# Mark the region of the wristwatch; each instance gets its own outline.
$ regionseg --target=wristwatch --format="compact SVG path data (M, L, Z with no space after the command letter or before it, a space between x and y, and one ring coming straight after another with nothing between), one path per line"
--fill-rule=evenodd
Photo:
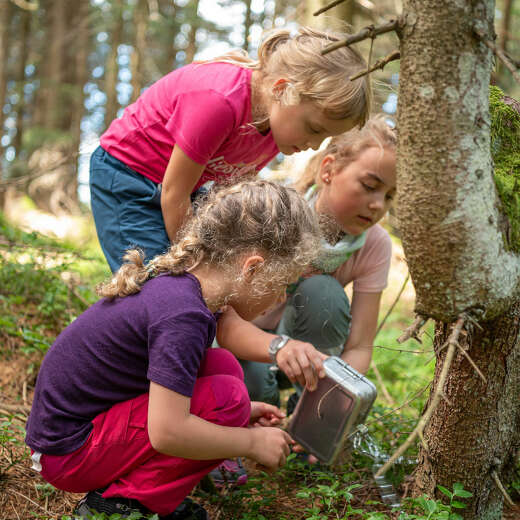
M286 335L282 334L277 336L271 340L268 351L271 359L274 364L276 364L276 356L279 350L284 347L291 338Z

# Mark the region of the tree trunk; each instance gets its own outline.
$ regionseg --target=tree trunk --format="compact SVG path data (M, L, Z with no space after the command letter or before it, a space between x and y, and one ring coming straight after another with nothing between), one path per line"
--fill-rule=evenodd
M64 72L64 44L66 36L66 0L54 0L51 5L51 14L52 24L49 32L50 46L47 67L47 77L45 81L47 88L45 88L45 98L44 127L51 129L59 129L60 115L63 109L60 102L61 96L61 87L63 82Z
M501 520L503 497L494 479L495 472L505 487L510 481L515 464L515 456L520 446L520 408L517 401L520 391L520 300L503 315L491 321L480 324L484 330L476 328L459 342L487 379L487 384L482 380L463 354L458 352L452 363L450 373L443 390L447 400L440 402L423 435L429 451L421 448L415 478L414 494L426 493L430 496L443 497L435 487L440 484L450 489L455 482L463 483L465 489L473 493L473 498L463 500L469 506L460 512L465 518L472 519ZM441 349L450 334L447 325L438 325L434 345L437 355L435 379L436 384L445 357L446 349Z
M148 23L148 9L146 0L138 0L137 4L134 8L134 22L135 38L130 62L132 91L131 102L136 101L140 94L142 89L143 67L143 59L146 49L146 34Z
M245 7L246 9L244 21L244 35L243 50L249 51L250 42L249 39L250 30L253 23L251 6L252 0L245 0Z
M13 143L17 159L21 158L24 126L25 104L25 98L24 89L26 77L25 72L27 63L30 31L30 27L32 16L30 11L23 10L20 14L21 16L20 20L19 43L20 49L17 60L16 83L16 90L18 98L16 106L16 133Z
M3 107L6 99L7 87L7 82L8 60L7 60L9 45L9 33L8 29L10 25L11 7L11 3L8 1L2 1L0 4L0 135L3 135L4 117ZM0 179L4 179L3 164L3 146L0 142Z
M117 113L119 108L119 104L117 99L118 65L118 48L122 41L123 25L123 20L122 16L123 6L122 0L114 0L112 7L111 22L112 20L110 50L107 56L105 67L105 93L107 98L105 108L104 124L105 128L117 117Z
M404 249L417 296L416 311L438 320L435 344L437 359L435 386L446 354L445 342L450 333L446 324L465 314L478 318L479 326L460 336L459 342L487 378L485 384L461 351L457 351L442 392L446 399L439 404L424 432L427 449L421 447L414 492L439 496L436 485L449 487L457 481L474 494L466 509L457 512L471 520L500 520L503 497L496 484L495 476L504 484L508 483L520 439L520 257L506 247L507 239L500 224L505 220L494 182L490 145L489 85L492 57L487 47L476 39L472 30L476 27L492 38L494 6L492 1L462 0L457 2L432 0L408 0L402 5L406 23L401 35L401 61L398 120L399 135L398 158L398 214Z
M505 248L505 238L499 225L503 218L494 182L490 146L488 89L492 59L490 51L472 35L475 23L488 34L493 34L493 1L466 0L458 2L431 0L408 0L404 5L406 24L401 42L401 63L398 120L399 136L398 171L398 210L403 242L417 296L416 310L444 322L454 322L462 312L470 310L489 320L506 312L520 290L520 264L519 257Z
M507 53L507 48L508 42L510 35L511 21L511 17L513 5L513 0L505 0L504 2L502 23L501 27L500 42L500 46L503 51Z
M77 35L75 53L75 67L74 96L72 102L73 107L71 125L72 144L71 148L75 158L69 190L69 194L79 205L78 194L78 159L80 151L81 137L81 122L85 112L85 102L84 87L88 78L88 68L89 38L90 34L89 17L89 3L81 1L77 7L76 26Z
M194 58L195 54L197 50L197 44L196 37L199 26L198 16L198 12L199 0L192 0L193 4L193 8L194 16L190 23L191 23L190 31L189 32L187 45L185 51L186 54L185 63L188 64L192 62Z

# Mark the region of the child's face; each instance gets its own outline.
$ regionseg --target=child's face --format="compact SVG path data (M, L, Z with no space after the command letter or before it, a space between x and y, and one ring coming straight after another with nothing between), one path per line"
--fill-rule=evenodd
M323 182L323 186L319 194L316 208L319 212L332 216L343 231L352 235L359 235L379 221L389 209L395 193L396 181L396 162L395 151L376 147L369 147L360 152L357 157L343 168L338 170L332 156L325 157L320 166L320 176Z
M326 137L338 135L352 129L356 124L350 120L336 120L326 117L321 110L310 101L304 101L296 105L283 105L278 102L274 102L269 113L269 122L273 138L279 149L283 154L288 155L311 148L316 151Z

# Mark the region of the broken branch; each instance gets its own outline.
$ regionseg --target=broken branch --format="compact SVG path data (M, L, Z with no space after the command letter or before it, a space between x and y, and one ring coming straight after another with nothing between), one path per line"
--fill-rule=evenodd
M347 0L335 0L329 4L326 5L315 12L314 11L313 16L317 16L338 5L342 3Z
M370 25L364 28L357 33L352 35L345 39L326 46L321 52L322 56L343 46L347 47L353 44L369 38L375 39L378 35L399 30L403 25L402 17L397 19L393 19L385 23L378 26Z
M403 343L408 340L412 338L421 343L420 339L418 338L418 334L420 330L427 321L427 319L421 316L417 316L412 325L405 330L404 332L397 340L398 343Z
M384 70L383 69L389 62L394 61L400 59L400 50L396 50L383 58L377 61L373 66L369 68L365 71L362 71L350 77L350 81L353 81L378 69Z
M481 29L474 27L473 31L480 41L486 45L504 64L511 73L514 79L520 84L520 75L517 71L515 66L502 50L495 45L495 43L489 40Z

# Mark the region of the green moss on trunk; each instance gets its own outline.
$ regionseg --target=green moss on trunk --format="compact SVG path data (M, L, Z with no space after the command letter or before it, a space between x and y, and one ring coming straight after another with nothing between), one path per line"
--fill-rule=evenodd
M499 196L502 203L504 213L508 216L510 228L506 237L507 247L511 250L520 253L520 111L520 104L509 98L505 97L503 92L497 86L490 86L491 139L491 151L494 162L494 177Z

